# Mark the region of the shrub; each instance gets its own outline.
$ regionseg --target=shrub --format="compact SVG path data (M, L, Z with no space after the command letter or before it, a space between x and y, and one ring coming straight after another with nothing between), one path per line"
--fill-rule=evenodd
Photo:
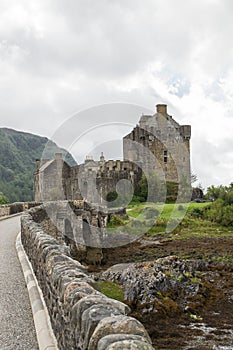
M204 211L203 208L196 208L198 207L194 208L190 211L189 215L194 218L199 219L203 218Z
M223 226L233 226L233 205L228 205L223 208L222 217L222 218L221 222Z

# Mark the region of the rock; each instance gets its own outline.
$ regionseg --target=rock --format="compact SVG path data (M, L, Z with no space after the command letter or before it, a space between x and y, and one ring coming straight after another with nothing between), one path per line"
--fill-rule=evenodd
M99 304L92 306L83 312L81 322L81 330L79 338L79 345L81 349L86 349L89 343L89 341L94 331L100 320L109 317L121 315L120 311L113 305L109 304Z
M133 305L143 310L143 313L151 313L152 311L156 312L161 305L161 299L168 294L178 306L174 308L175 312L182 312L187 304L189 298L195 297L198 293L200 289L199 282L199 274L195 274L197 270L200 271L207 267L207 264L197 260L193 261L187 261L176 256L170 256L158 259L155 261L125 264L118 264L103 272L99 279L103 280L107 280L118 283L123 287L125 300L126 300Z
M113 299L108 298L102 294L98 295L90 295L86 297L83 298L73 306L72 311L72 321L76 321L77 327L80 331L81 329L81 321L84 311L91 307L95 305L101 305L114 307L116 309L124 315L125 315L130 312L130 308L126 305L120 302Z
M108 350L123 350L121 349L128 350L154 350L154 349L150 344L143 342L135 340L123 340L118 342L117 342L110 345L105 349Z
M143 337L147 340L150 345L151 341L147 332L144 327L140 322L133 318L128 316L114 316L112 317L107 317L100 321L93 334L90 340L88 350L96 350L98 343L100 339L108 335L115 334L131 334L138 335Z
M114 334L112 335L108 335L102 338L98 343L98 345L97 350L104 350L108 349L110 345L115 344L121 344L121 349L126 349L124 341L130 341L130 344L132 344L132 341L137 341L144 345L138 349L143 349L145 348L143 346L149 346L147 347L149 348L145 347L146 350L148 349L149 350L153 349L151 345L149 344L147 339L141 336L130 334Z

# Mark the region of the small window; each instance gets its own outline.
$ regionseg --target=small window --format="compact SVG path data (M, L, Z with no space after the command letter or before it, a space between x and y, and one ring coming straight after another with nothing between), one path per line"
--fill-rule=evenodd
M166 151L165 149L164 154L164 163L167 163L168 159L167 149Z

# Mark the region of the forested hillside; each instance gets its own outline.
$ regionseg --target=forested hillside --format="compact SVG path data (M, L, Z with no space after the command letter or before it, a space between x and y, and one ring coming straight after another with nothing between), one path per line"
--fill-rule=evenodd
M63 153L63 156L70 165L74 165L75 162L71 155L64 150L59 148L58 146L47 138L6 128L0 128L0 191L8 198L10 202L21 201L29 201L33 200L33 173L35 170L35 160L41 157L45 146L49 141L51 146L49 148L51 154L46 154L46 158L53 158L55 153L59 151Z

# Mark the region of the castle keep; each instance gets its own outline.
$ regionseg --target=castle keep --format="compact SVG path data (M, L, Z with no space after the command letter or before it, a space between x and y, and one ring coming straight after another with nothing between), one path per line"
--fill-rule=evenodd
M163 104L158 104L155 115L142 115L137 126L127 135L123 139L123 160L105 160L103 153L101 155L99 161L95 161L91 157L87 157L84 163L71 167L62 159L62 155L57 153L54 160L49 160L37 161L37 166L34 176L34 189L35 201L45 201L61 199L78 200L83 199L95 203L104 204L106 197L109 192L117 191L123 194L130 190L130 183L133 188L140 179L143 173L147 176L155 173L162 180L179 183L184 180L190 184L190 149L191 125L179 125L167 112L167 106Z

